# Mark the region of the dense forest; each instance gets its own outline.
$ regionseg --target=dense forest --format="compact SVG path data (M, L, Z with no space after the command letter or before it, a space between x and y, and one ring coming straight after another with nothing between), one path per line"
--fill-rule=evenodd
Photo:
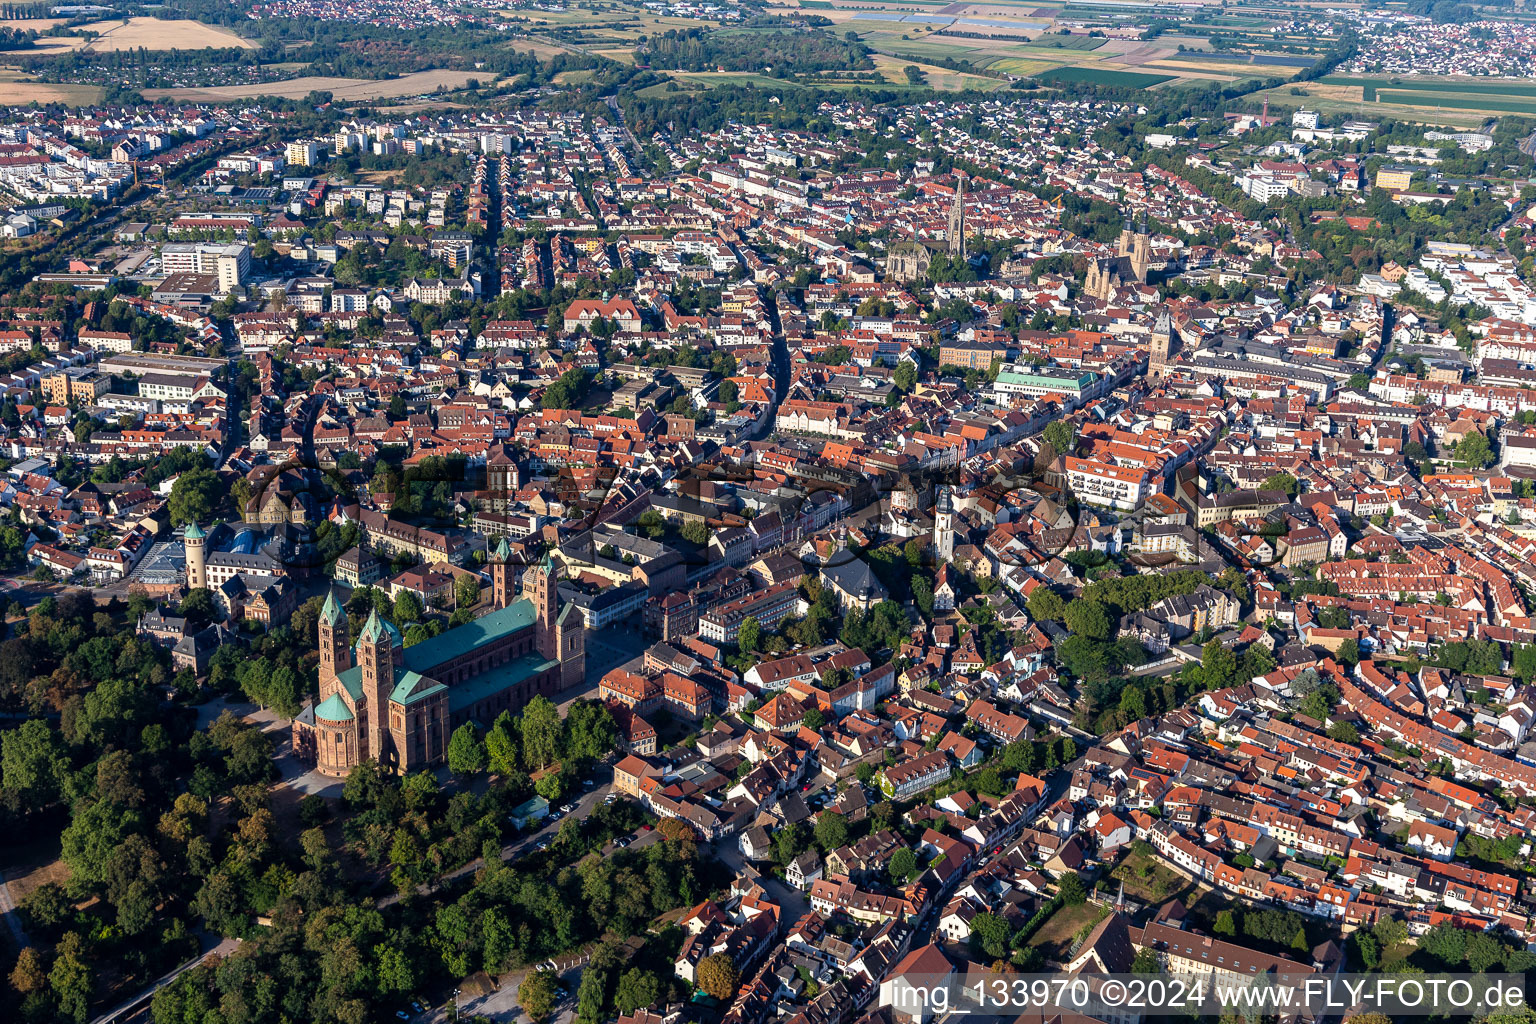
M842 41L828 33L816 31L786 32L728 32L691 28L684 30L672 29L651 38L636 51L636 60L659 68L694 71L752 71L786 74L833 70L871 70L874 66L865 47L855 39Z

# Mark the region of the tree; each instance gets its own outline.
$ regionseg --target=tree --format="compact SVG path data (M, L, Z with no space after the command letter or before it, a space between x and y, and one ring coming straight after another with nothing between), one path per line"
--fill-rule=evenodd
M455 592L456 608L470 608L480 600L481 588L479 579L472 575L467 574L458 576L455 582Z
M473 724L465 721L452 735L447 750L447 762L451 773L460 776L474 775L486 769L488 758L486 747L479 737Z
M1079 905L1085 903L1087 896L1086 887L1080 875L1075 872L1068 872L1060 878L1059 889L1059 894L1064 904L1069 905Z
M818 731L822 729L826 721L824 713L818 707L812 707L807 709L802 718L802 726L813 731Z
M1237 931L1233 913L1230 909L1224 909L1218 912L1212 929L1216 934L1229 937L1235 936Z
M603 1019L607 1000L606 990L609 972L590 965L583 972L577 996L577 1009L576 1020L582 1024L596 1024Z
M1352 723L1341 721L1335 723L1328 728L1327 734L1330 738L1342 743L1351 744L1358 743L1360 738L1357 728Z
M1294 498L1299 490L1299 483L1293 475L1283 472L1278 472L1265 479L1262 485L1262 489L1284 491L1288 497Z
M1368 970L1374 970L1380 963L1380 944L1372 933L1364 929L1357 929L1350 937L1354 947L1354 951L1361 967Z
M1071 424L1064 419L1056 419L1048 423L1043 432L1042 437L1058 455L1070 455L1075 449L1075 433Z
M48 977L43 968L42 958L34 947L25 947L21 952L9 978L12 985L18 992L24 995L41 990L48 982Z
M84 1023L89 1017L89 1003L94 983L91 971L81 957L82 942L76 933L70 932L60 940L58 947L59 951L49 975L49 984L53 992L57 1009L65 1018Z
M620 978L616 990L614 999L616 1011L622 1015L633 1015L636 1010L653 1006L661 997L659 980L653 972L637 967L628 969Z
M401 625L415 621L422 616L423 610L421 602L415 594L409 591L402 590L393 603L393 612L396 623Z
M814 829L817 845L826 853L846 845L848 838L848 825L845 817L839 813L828 810L819 815Z
M535 1024L548 1018L554 1007L556 996L557 983L553 972L544 970L534 970L527 975L518 990L518 1004Z
M898 885L904 884L917 874L918 868L916 857L911 849L904 847L895 852L888 863L888 871L893 884Z
M542 695L536 695L525 708L522 717L522 741L524 764L530 770L541 769L555 762L558 757L561 734L561 725L558 710L555 705Z
M1487 436L1480 431L1474 430L1465 435L1455 447L1455 455L1457 460L1474 468L1482 468L1490 461L1492 454Z
M1008 956L1011 934L1011 930L1006 922L1002 918L990 913L977 914L971 923L971 942L973 947L979 950L991 959L999 959Z
M619 741L617 725L605 703L590 699L581 699L572 703L564 720L560 750L563 757L572 762L601 760L616 749Z
M1071 601L1065 608L1065 624L1072 633L1095 640L1107 640L1112 635L1113 625L1106 606L1097 601L1085 599Z
M45 720L34 718L25 721L17 728L0 735L0 787L19 798L21 806L40 809L57 799L59 788L69 767L62 739Z
M752 616L746 616L738 627L738 646L741 651L746 652L756 651L760 642L761 626L758 620Z
M498 775L506 777L516 770L519 762L519 754L517 744L517 726L509 713L504 711L495 720L485 740L489 770Z
M739 972L733 959L729 953L722 952L703 958L697 969L697 980L699 989L713 998L723 1003L731 1001L735 996L739 983Z
M906 393L911 393L915 387L918 377L917 369L911 362L903 360L897 365L892 374L892 381L896 388Z
M1345 640L1340 644L1336 654L1337 659L1343 664L1352 666L1359 662L1360 656L1357 640L1350 638Z
M212 470L204 467L189 470L179 475L172 486L167 507L174 525L208 522L212 520L218 507L221 494L227 491Z
M1035 589L1027 601L1027 610L1031 618L1042 621L1059 621L1064 617L1066 605L1059 595L1047 587L1042 586Z
M1201 678L1207 689L1218 689L1231 684L1235 681L1238 666L1236 656L1218 640L1211 640L1202 647L1201 668Z

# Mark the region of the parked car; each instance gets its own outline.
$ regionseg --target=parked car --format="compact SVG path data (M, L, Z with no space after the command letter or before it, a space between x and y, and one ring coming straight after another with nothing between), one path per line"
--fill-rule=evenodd
M610 794L605 797L603 801L605 805L610 805L616 802L619 797L617 794Z

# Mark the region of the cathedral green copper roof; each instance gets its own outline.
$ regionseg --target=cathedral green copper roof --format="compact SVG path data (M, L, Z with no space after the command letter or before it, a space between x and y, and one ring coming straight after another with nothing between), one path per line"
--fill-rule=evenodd
M316 718L331 721L350 721L354 719L354 715L339 693L334 693L317 707L314 713Z

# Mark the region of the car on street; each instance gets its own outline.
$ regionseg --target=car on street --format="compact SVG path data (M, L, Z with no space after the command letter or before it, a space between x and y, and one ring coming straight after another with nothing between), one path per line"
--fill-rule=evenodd
M617 801L619 795L615 794L610 794L605 797L603 801L605 805L610 805Z

